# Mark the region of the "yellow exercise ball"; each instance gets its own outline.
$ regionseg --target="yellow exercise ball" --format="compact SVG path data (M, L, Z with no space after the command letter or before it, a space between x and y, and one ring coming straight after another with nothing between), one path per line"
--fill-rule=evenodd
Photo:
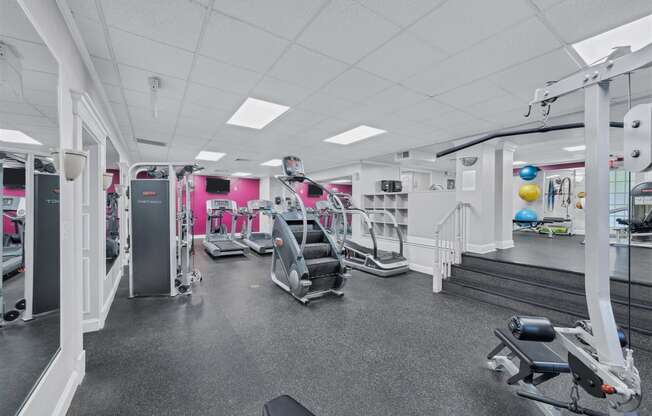
M539 186L535 184L523 184L519 190L519 194L520 198L528 202L532 202L538 199L541 195L541 190Z

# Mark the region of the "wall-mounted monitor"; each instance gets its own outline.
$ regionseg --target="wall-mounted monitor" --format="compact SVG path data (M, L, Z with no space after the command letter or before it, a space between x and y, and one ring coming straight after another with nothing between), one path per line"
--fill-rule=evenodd
M3 168L3 185L9 188L25 188L25 169L21 168Z
M321 197L323 194L323 190L318 186L312 184L308 184L308 196L311 197Z
M226 194L230 192L230 180L226 179L211 177L206 177L206 187L205 191L208 193L219 194Z

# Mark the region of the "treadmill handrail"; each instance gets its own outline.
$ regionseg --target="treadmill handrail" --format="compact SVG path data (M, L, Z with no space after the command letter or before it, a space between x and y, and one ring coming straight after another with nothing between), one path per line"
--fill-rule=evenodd
M404 244L403 235L395 216L388 211L383 209L371 209L367 210L373 214L380 214L388 216L391 220L396 230L399 243L399 254L403 257Z
M351 207L344 212L346 213L359 213L363 218L367 224L368 229L370 237L372 241L373 247L373 258L376 259L378 258L378 251L377 242L375 234L373 230L373 222L366 211L362 209L354 207Z

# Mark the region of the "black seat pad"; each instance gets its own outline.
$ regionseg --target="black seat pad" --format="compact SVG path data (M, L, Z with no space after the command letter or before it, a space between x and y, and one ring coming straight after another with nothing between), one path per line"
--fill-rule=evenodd
M535 341L522 341L515 338L509 330L503 329L495 329L494 333L505 345L512 352L535 373L551 373L555 374L562 373L570 373L569 365L555 352L549 346L544 343Z
M266 402L263 408L263 416L316 416L304 407L294 399L287 395L283 395Z

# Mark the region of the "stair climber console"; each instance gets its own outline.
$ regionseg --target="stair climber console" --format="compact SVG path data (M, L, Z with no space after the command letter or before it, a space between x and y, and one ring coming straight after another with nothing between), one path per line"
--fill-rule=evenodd
M294 196L298 203L300 210L288 210L275 216L272 233L274 244L271 274L272 281L305 305L313 299L328 295L343 296L341 290L350 276L342 258L342 248L323 227L314 215L309 215L303 203L292 185L306 181L321 188L343 210L343 205L337 196L309 178L305 176L301 159L289 155L283 159L284 174L276 177Z

